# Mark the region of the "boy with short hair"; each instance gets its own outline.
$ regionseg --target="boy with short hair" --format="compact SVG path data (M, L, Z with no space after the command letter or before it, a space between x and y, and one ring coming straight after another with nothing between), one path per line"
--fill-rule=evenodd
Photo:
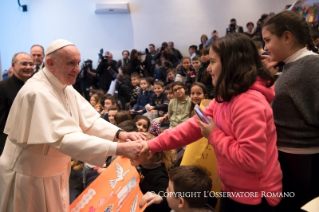
M119 107L117 98L111 95L107 95L105 99L104 100L104 109L101 114L104 114L104 119L107 121L109 121L108 116L108 110L112 107Z
M132 87L132 92L130 101L129 108L131 108L137 103L137 99L140 89L139 85L140 83L140 78L139 74L135 73L134 72L131 76L131 81L133 88Z
M175 77L176 69L174 68L169 68L167 71L166 85L168 85L174 82L175 82Z
M169 101L167 98L166 92L165 94L164 91L164 85L163 81L159 81L161 80L154 82L154 86L153 87L155 95L153 96L151 105L146 105L146 108L148 112L143 115L147 116L150 120L151 121L156 118L161 117L168 111L168 105Z
M210 212L215 210L206 204L209 198L212 186L212 181L205 169L198 166L180 166L175 168L169 172L169 184L167 190L167 194L161 196L150 192L147 192L142 198L140 202L140 206L144 205L145 202L147 202L148 206L152 204L158 204L163 201L167 201L170 208L176 212L192 211L201 212ZM185 195L190 194L192 195Z
M192 68L193 66L194 70L192 70L187 74L187 78L185 84L185 85L188 89L190 92L190 88L193 83L198 81L198 77L199 71L201 64L201 60L199 56L194 56L191 63L192 63Z
M166 114L162 117L156 118L152 120L152 123L156 123L161 124L162 129L163 128L167 128L169 127L168 114L169 113L164 113ZM169 102L170 100L175 98L175 96L173 92L172 85L174 84L170 84L166 86L165 91L166 96L168 100Z

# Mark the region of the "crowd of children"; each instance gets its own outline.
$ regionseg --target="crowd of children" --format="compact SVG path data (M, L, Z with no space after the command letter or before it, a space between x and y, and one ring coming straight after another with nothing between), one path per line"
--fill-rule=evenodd
M180 64L175 69L169 61L157 60L153 78L141 78L139 72L128 76L123 66L122 73L117 74L117 97L92 90L90 102L103 118L127 131L147 132L147 141L142 141L144 148L138 160L131 160L132 165L137 166L141 177L140 187L144 195L141 204L148 203L147 211L214 211L207 203L207 198L167 197L153 195L150 191L159 192L209 192L213 185L205 170L196 166L180 167L178 161L182 160L175 154L183 152L186 145L204 136L214 148L218 164L218 173L223 185L223 192L251 192L258 195L247 197L221 197L220 211L298 211L302 205L319 195L319 175L318 166L319 162L318 127L318 86L317 61L319 57L309 49L314 49L308 24L295 13L286 11L275 16L265 23L262 33L268 55L263 54L262 45L246 36L239 33L230 34L225 37L217 39L209 48L202 48L200 56L182 58ZM196 118L194 110L196 105L200 105L203 99L214 99L204 111L211 123L207 124ZM296 198L281 198L281 196L262 196L262 192L278 193L295 192ZM88 174L87 179L89 184L113 159L109 157L105 165ZM276 83L276 96L273 87L280 64L286 63L284 70Z

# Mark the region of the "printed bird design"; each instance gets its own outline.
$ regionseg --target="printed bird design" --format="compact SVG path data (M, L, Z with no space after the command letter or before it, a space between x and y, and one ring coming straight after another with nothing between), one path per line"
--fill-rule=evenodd
M110 180L110 185L112 188L113 189L114 189L118 181L122 181L124 180L124 176L131 170L129 169L124 173L123 173L124 171L122 166L117 162L116 163L116 167L117 179L113 180Z

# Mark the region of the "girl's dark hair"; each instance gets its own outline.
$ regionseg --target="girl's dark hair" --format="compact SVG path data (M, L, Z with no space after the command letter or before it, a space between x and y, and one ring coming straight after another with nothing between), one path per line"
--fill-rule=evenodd
M229 102L233 97L242 93L246 92L249 88L256 80L258 76L267 82L266 86L269 87L273 85L274 81L267 67L263 63L252 40L247 36L243 34L239 33L232 33L222 38L217 39L211 48L220 58L222 69L214 90L214 94L216 101L220 103L225 102Z
M129 112L127 111L122 110L122 111L117 112L114 117L114 119L117 125L123 122L124 121L128 120L132 120L132 118Z
M130 54L131 56L131 61L137 59L137 57L135 57L135 55L138 51L135 49L133 49Z
M292 11L284 11L280 13L279 13L268 20L267 21L262 27L266 29L278 37L280 37L285 33L283 32L289 31L301 45L305 45L310 50L314 48L314 45L309 24L306 22L302 16Z
M204 94L206 97L207 99L208 93L207 89L205 85L199 82L196 82L192 84L190 88L190 94L191 96L191 91L192 87L197 86L198 86L202 89ZM192 101L191 104L191 105L189 113L189 118L191 118L194 114L194 109L195 105Z
M134 120L133 118L134 123L135 123L140 120L143 119L147 121L147 126L148 124L147 129L148 130L151 124L149 119L145 116L141 115L136 115L138 116L135 116Z
M253 22L248 22L246 25L247 28L250 24L251 25L254 27L254 23Z

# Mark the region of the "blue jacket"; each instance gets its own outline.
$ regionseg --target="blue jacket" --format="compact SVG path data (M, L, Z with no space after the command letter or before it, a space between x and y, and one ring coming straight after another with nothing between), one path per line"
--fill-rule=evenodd
M143 91L141 88L140 91L138 95L137 102L134 106L133 108L135 111L142 110L143 110L143 113L147 112L146 111L145 105L148 104L152 105L152 100L155 93L152 91L148 90L143 93Z

